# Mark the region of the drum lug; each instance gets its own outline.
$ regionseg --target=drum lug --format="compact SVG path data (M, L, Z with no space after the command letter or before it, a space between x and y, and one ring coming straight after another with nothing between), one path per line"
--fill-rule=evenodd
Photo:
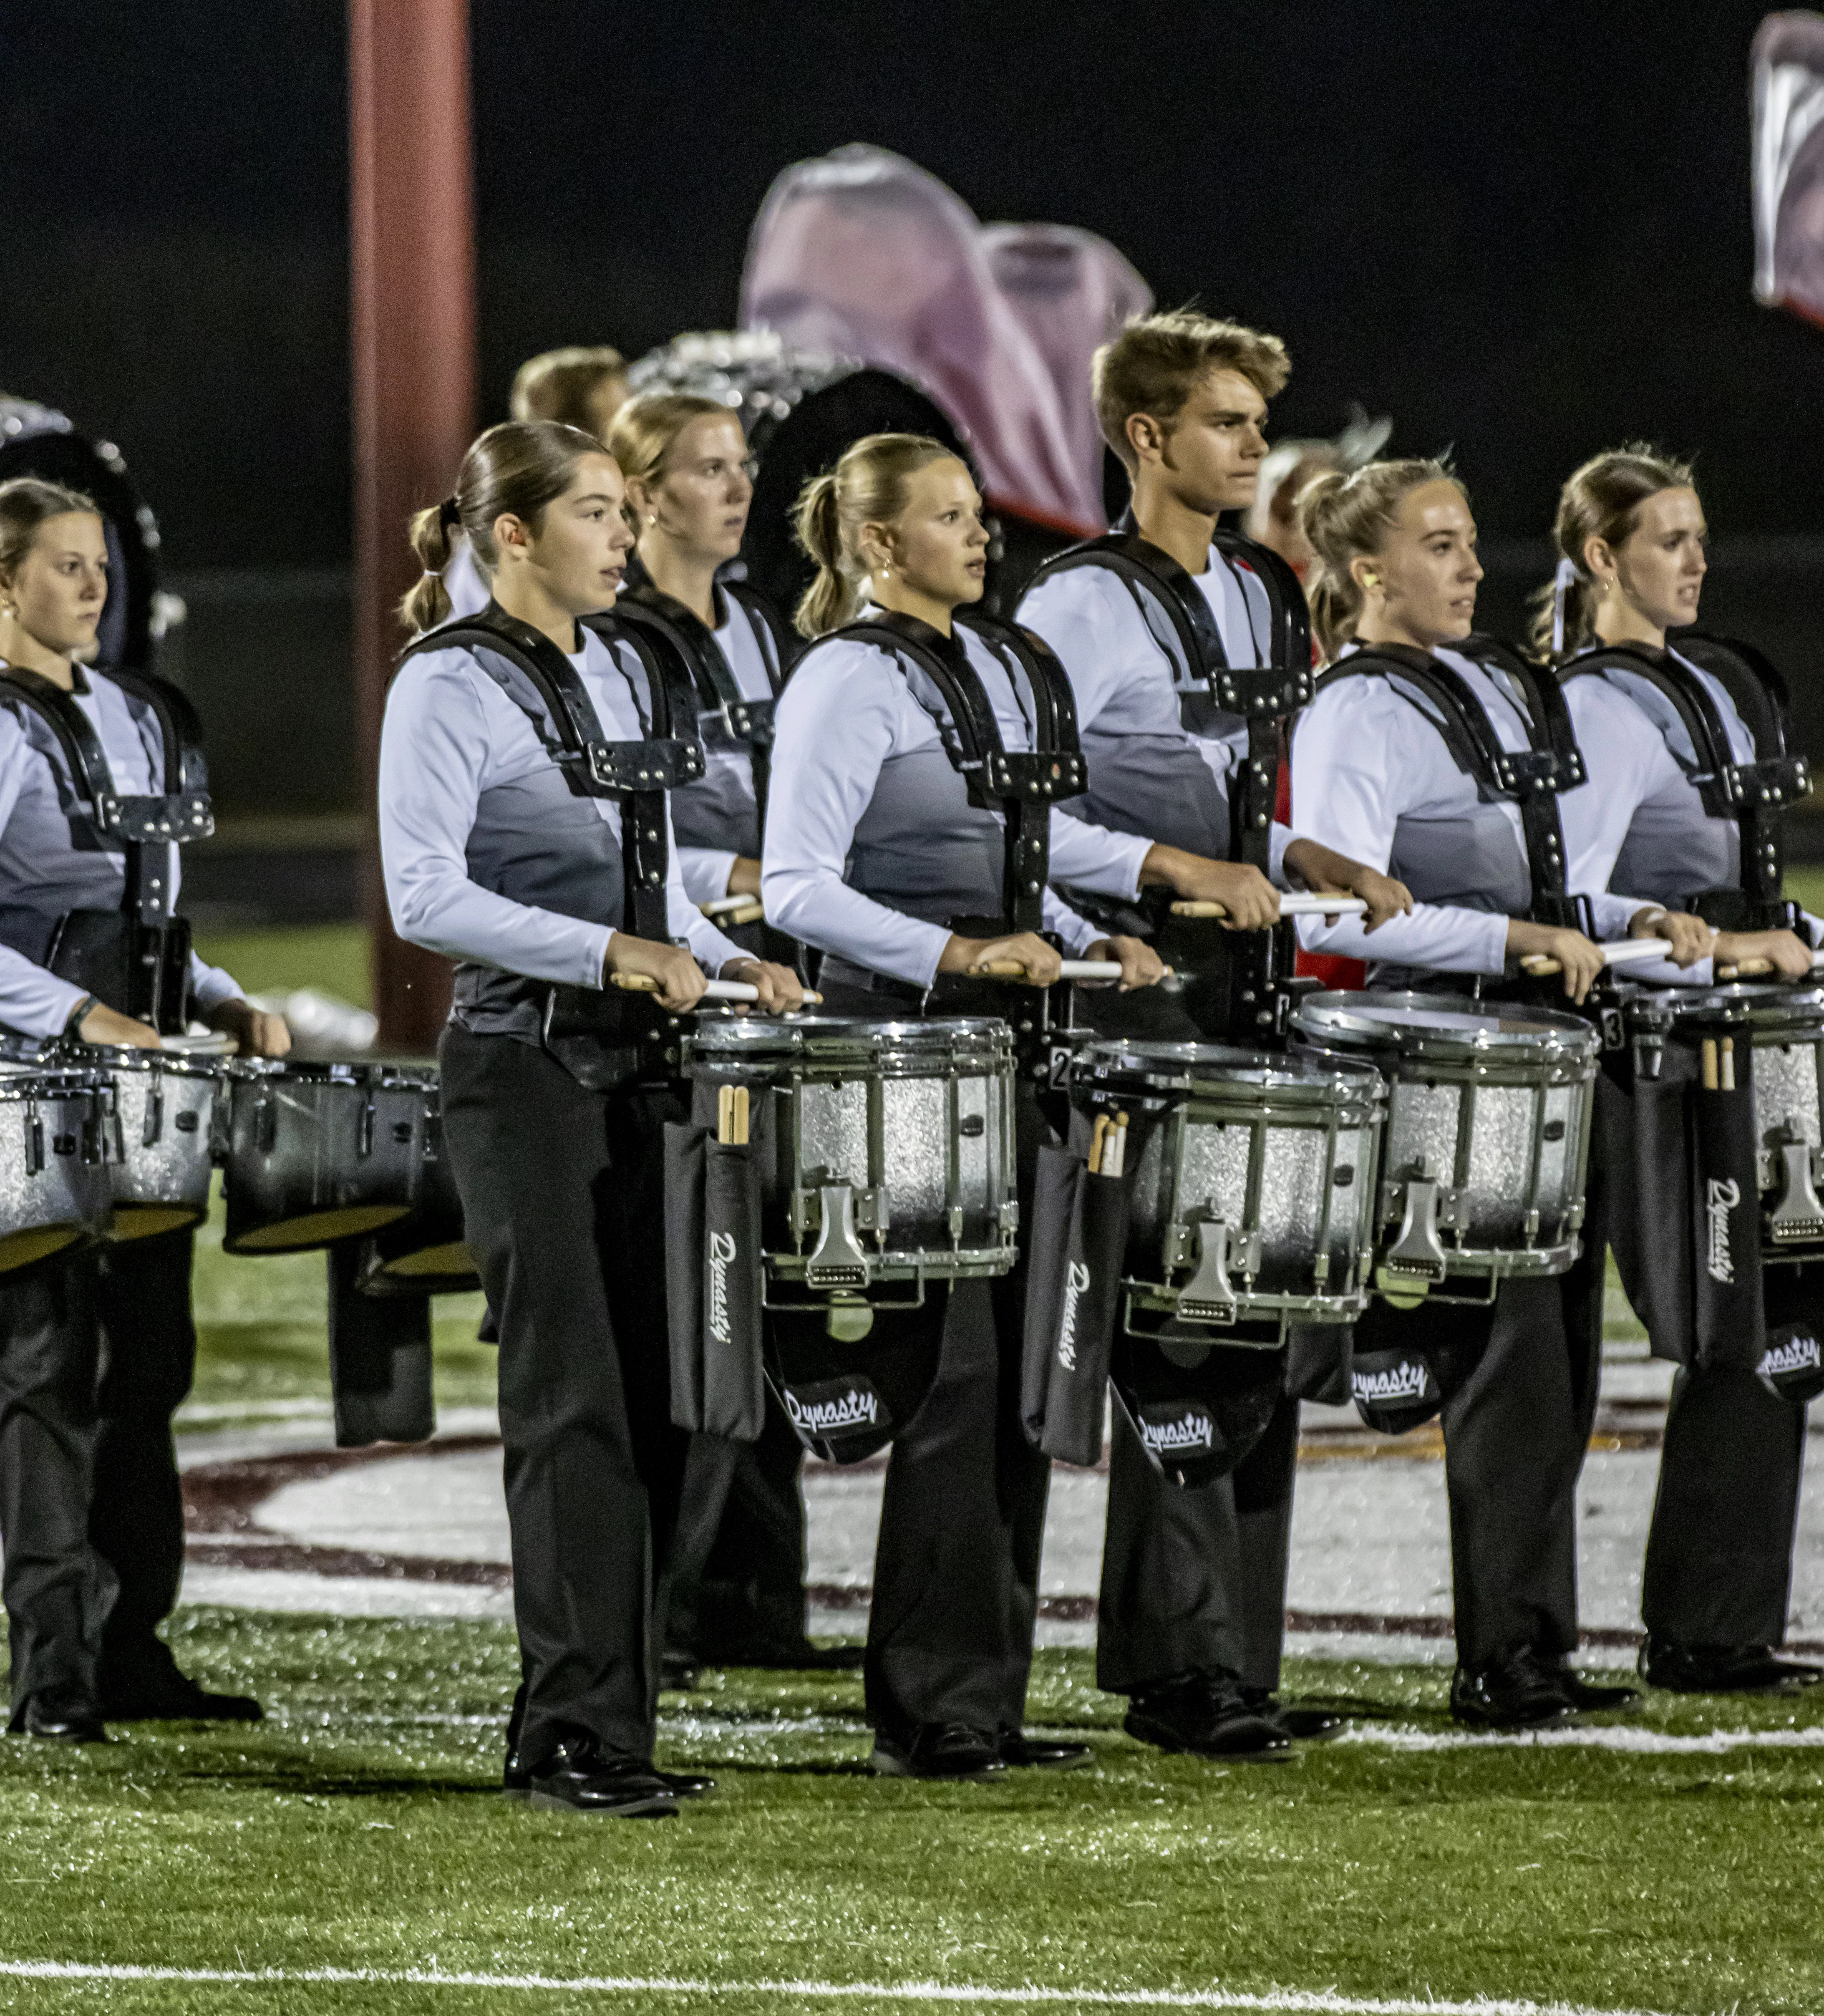
M817 1290L866 1288L872 1273L869 1260L856 1241L855 1196L851 1185L823 1186L818 1193L821 1208L817 1242L806 1263L804 1277L807 1287Z
M1237 1317L1237 1301L1228 1278L1229 1229L1225 1221L1218 1219L1199 1220L1194 1228L1197 1248L1196 1269L1190 1280L1178 1292L1176 1312L1182 1320L1232 1326Z
M1431 1176L1413 1176L1405 1184L1405 1211L1399 1237L1384 1256L1383 1264L1388 1273L1428 1281L1441 1281L1448 1274L1448 1256L1438 1237L1441 1200L1438 1183Z
M1769 1237L1777 1244L1812 1240L1824 1237L1824 1204L1821 1204L1815 1186L1811 1149L1804 1141L1786 1141L1778 1147L1784 1177L1780 1197L1768 1218Z

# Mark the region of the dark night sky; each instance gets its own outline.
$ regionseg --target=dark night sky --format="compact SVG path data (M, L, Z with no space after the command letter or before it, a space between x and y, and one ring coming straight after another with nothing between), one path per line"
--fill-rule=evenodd
M613 340L628 351L732 316L747 229L771 176L790 160L858 139L901 149L948 180L984 218L1045 218L1090 226L1118 243L1167 303L1190 298L1283 333L1297 367L1276 424L1330 431L1351 398L1397 416L1401 448L1455 448L1488 535L1516 538L1543 531L1560 478L1587 452L1635 433L1697 455L1718 531L1824 534L1824 335L1751 302L1746 53L1763 6L1716 0L1588 5L1487 0L1469 9L1384 2L1016 6L1009 0L627 6L579 0L476 0L474 29L485 416L495 416L517 358L558 340ZM7 83L0 99L0 386L52 401L122 444L182 567L337 563L347 554L344 29L334 0L176 0L158 7L0 2Z

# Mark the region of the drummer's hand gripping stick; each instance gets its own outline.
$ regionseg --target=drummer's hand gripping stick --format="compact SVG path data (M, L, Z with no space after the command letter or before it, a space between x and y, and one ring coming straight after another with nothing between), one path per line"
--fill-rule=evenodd
M1366 913L1367 905L1362 898L1301 892L1279 895L1279 913L1281 919L1304 916L1360 916ZM1225 905L1215 901L1185 899L1171 903L1171 915L1193 919L1225 919L1229 913Z
M1668 956L1668 941L1657 938L1631 938L1599 945L1606 967L1617 967L1657 961ZM1560 974L1563 970L1560 962L1541 953L1524 956L1520 963L1523 970L1536 977Z
M702 999L712 1002L752 1003L759 1000L758 988L751 984L713 979L707 982ZM610 976L611 984L621 990L644 993L657 992L657 983L650 975L633 973L616 973ZM806 1005L822 1005L822 994L806 989L802 998Z

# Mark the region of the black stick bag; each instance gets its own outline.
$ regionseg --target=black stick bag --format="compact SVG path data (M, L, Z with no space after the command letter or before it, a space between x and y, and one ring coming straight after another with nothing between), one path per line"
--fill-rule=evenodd
M1610 1241L1628 1303L1647 1330L1654 1355L1687 1365L1696 1357L1693 1275L1686 1255L1693 1211L1692 1106L1699 1067L1698 1050L1675 1040L1665 1044L1653 1078L1636 1071L1598 1074L1590 1158L1609 1170Z
M758 1174L750 1145L723 1143L699 1123L667 1123L665 1132L667 1302L671 1373L671 1417L677 1427L736 1441L757 1439L764 1420L761 1358L761 1219Z
M1028 1440L1050 1458L1093 1467L1102 1456L1106 1395L1128 1224L1130 1186L1127 1179L1095 1174L1073 1149L1045 1147L1039 1150L1029 1240L1021 1403L1022 1422Z
M1765 1320L1761 1262L1761 1226L1752 1089L1752 1048L1747 1026L1739 1024L1699 1028L1700 1067L1692 1099L1692 1235L1694 1259L1694 1335L1696 1363L1706 1370L1733 1365L1755 1370L1763 1354Z

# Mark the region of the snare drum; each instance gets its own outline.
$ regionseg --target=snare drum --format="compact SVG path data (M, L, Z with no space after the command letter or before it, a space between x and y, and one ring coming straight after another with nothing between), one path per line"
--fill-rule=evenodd
M1376 1171L1387 1094L1378 1072L1367 1063L1297 1054L1269 1055L1211 1044L1113 1040L1087 1046L1070 1068L1073 1103L1092 1114L1149 1115L1133 1183L1123 1287L1130 1334L1153 1334L1146 1316L1226 1328L1240 1323L1317 1323L1352 1321L1365 1309L1372 1256Z
M406 1218L421 1193L428 1130L435 1107L437 1081L434 1071L387 1066L286 1060L244 1060L229 1065L224 1159L226 1165L226 1251L243 1254L304 1251L372 1233Z
M1005 1023L986 1019L868 1021L808 1016L782 1021L745 1018L701 1024L683 1039L683 1071L700 1084L745 1083L757 1100L751 1129L762 1172L762 1233L769 1307L824 1307L830 1297L872 1298L879 1283L916 1282L922 1301L923 1281L1004 1275L1016 1264L1017 1221L1012 1037Z
M1816 1186L1824 1174L1824 1124L1821 1124L1820 1052L1824 1050L1824 988L1744 984L1703 989L1637 988L1624 990L1624 1009L1636 1074L1648 1079L1658 1078L1668 1040L1686 1038L1695 1045L1733 1026L1735 1043L1750 1047L1754 1143L1766 1258L1809 1258L1824 1251L1824 1208Z
M1390 1093L1376 1204L1378 1281L1386 1289L1421 1293L1447 1279L1481 1277L1491 1297L1502 1277L1552 1276L1567 1271L1578 1255L1599 1035L1590 1023L1561 1013L1441 994L1319 992L1300 1004L1293 1020L1305 1044L1330 1057L1347 1057L1374 1063L1387 1078Z
M429 1095L432 1107L416 1201L408 1216L384 1229L370 1242L361 1269L361 1286L365 1292L416 1294L473 1292L482 1284L466 1242L463 1211L441 1129L439 1085L434 1082Z
M92 1071L56 1069L27 1071L14 1069L0 1075L0 1273L9 1273L74 1245L105 1236L110 1221L111 1196L103 1143L106 1081Z
M214 1109L223 1081L220 1057L126 1047L84 1046L82 1054L101 1075L104 1114L103 1143L113 1198L112 1240L131 1240L196 1225L208 1215L214 1168Z

